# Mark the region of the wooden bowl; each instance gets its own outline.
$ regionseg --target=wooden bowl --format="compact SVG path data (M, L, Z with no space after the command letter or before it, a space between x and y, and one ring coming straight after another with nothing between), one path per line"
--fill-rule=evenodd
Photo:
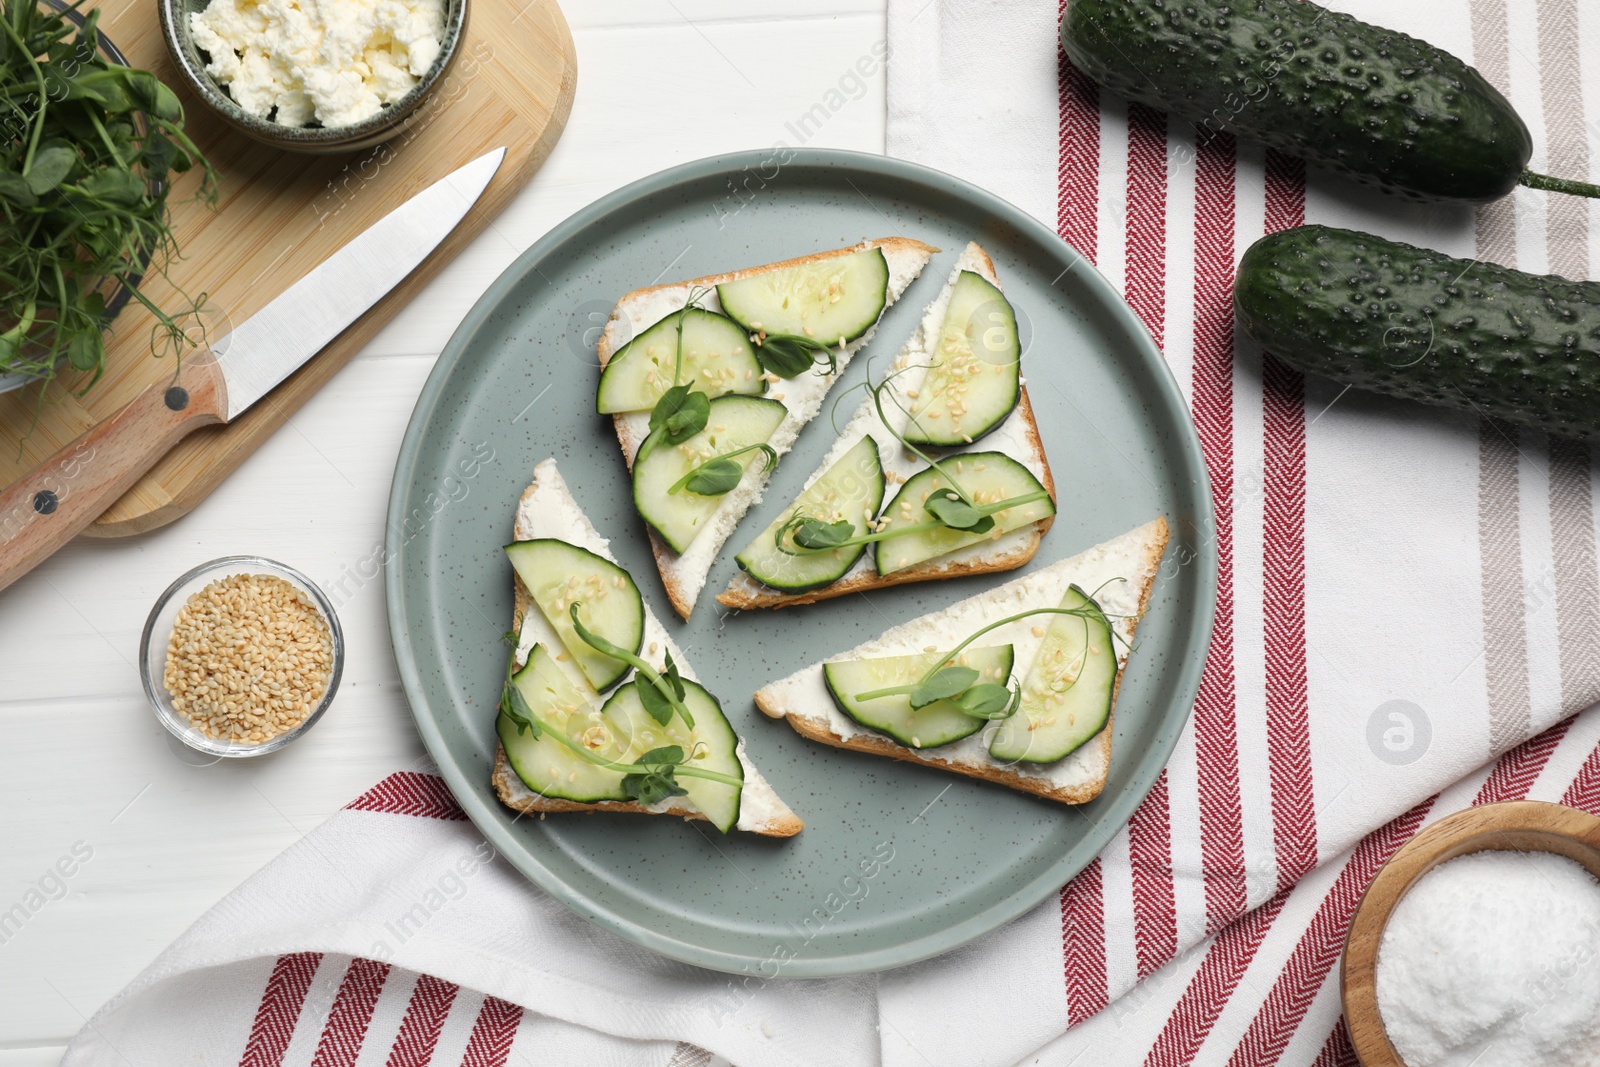
M1439 864L1466 854L1492 850L1554 853L1575 860L1600 880L1600 819L1581 811L1551 803L1520 801L1477 806L1444 818L1421 833L1395 853L1378 874L1362 898L1348 932L1342 961L1341 980L1344 1013L1354 1049L1363 1067L1404 1067L1404 1063L1390 1042L1379 1010L1375 982L1377 959L1384 930L1392 912L1411 886Z

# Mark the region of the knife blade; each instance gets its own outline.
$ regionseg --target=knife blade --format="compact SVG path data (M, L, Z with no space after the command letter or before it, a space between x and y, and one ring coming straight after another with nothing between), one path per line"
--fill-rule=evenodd
M454 230L490 183L506 153L503 146L468 163L418 193L360 233L201 354L186 355L175 378L153 386L0 493L0 589L4 589L79 533L187 434L203 426L232 421L312 357L402 281Z

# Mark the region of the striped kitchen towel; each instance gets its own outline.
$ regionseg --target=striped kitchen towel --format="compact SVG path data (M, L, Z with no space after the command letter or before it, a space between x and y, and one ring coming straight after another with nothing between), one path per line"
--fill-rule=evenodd
M767 980L708 972L667 960L598 929L523 880L474 830L431 767L391 775L231 893L90 1020L70 1045L62 1067L228 1067L590 1067L947 1067L1224 1064L1233 1067L1286 1063L1349 1067L1355 1062L1338 1014L1334 974L1344 930L1362 890L1388 855L1426 823L1469 804L1524 798L1558 801L1600 814L1600 708L1552 728L1398 816L1257 909L1194 945L1089 1018L1075 999L1085 988L1104 989L1115 924L1106 924L1097 952L1071 949L1069 896L949 956L901 971L826 981ZM1103 896L1108 880L1102 874L1083 881Z
M890 0L889 151L989 187L1054 227L1122 292L1163 351L1189 400L1216 494L1219 593L1216 628L1193 718L1166 772L1125 832L1033 922L1051 950L1032 976L1059 1003L1055 1029L1084 1023L1136 988L1141 1020L1168 1013L1149 1033L1099 1021L1062 1040L1060 1064L1092 1048L1096 1062L1338 1063L1339 1047L1301 1037L1329 1033L1338 1006L1326 983L1351 906L1381 860L1438 803L1428 800L1479 766L1600 699L1600 593L1592 454L1587 447L1303 378L1236 333L1230 292L1237 259L1259 235L1310 221L1359 229L1521 268L1587 279L1600 234L1592 201L1525 190L1481 210L1408 204L1100 90L1064 59L1056 36L1063 0ZM1579 0L1431 0L1411 5L1335 0L1331 7L1429 40L1470 61L1514 102L1534 134L1534 169L1592 181L1590 140L1600 137L1600 10ZM960 1028L916 1007L931 976L957 977L942 961L883 978L883 1012L914 1018L949 1062L979 1062L950 1047ZM1482 799L1525 793L1560 737L1561 728L1503 758ZM1031 988L1001 961L972 950L959 981ZM1009 1047L1019 1057L1047 1034L1031 1029ZM1555 800L1572 784L1574 771L1545 792ZM921 1063L913 1050L885 1062Z

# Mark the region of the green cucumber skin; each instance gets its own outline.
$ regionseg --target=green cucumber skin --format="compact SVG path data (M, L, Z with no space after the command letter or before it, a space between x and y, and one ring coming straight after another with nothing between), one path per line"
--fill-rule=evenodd
M1236 276L1235 307L1245 332L1287 364L1350 386L1487 415L1563 437L1600 441L1600 284L1534 275L1491 264L1463 259L1358 232L1312 224L1260 238L1243 256Z
M1418 198L1487 202L1512 191L1526 167L1533 147L1528 129L1504 96L1461 60L1425 42L1301 0L1070 0L1060 30L1066 56L1091 79L1120 95L1180 115L1210 130L1237 134L1380 188Z

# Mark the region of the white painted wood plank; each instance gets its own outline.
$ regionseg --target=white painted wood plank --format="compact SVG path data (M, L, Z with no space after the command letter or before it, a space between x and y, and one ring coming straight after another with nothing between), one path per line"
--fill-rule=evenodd
M66 895L38 908L0 944L0 1067L46 1067L81 1021L217 899L386 773L412 765L422 753L392 666L380 583L352 590L340 610L350 651L343 686L326 719L301 743L266 761L195 767L170 744L143 702L134 661L144 616L158 592L192 564L220 555L254 551L289 563L330 584L378 545L395 453L420 384L464 313L515 256L568 214L616 187L666 166L722 152L796 142L784 127L812 108L883 38L883 0L806 0L757 8L742 0L614 0L601 4L568 4L581 64L578 97L566 134L544 169L507 211L348 367L194 513L173 526L127 542L77 542L0 597L0 792L0 913L21 900L78 841L94 852L66 881ZM811 145L882 151L885 82L881 70L810 136Z
M406 353L437 353L478 295L532 242L572 213L610 191L669 166L721 153L767 148L779 142L881 153L884 141L886 79L880 62L871 78L861 78L855 64L883 49L884 23L881 13L782 24L727 23L703 27L704 37L681 22L656 28L574 32L579 49L579 88L568 128L546 165L484 235L372 341L360 358ZM845 102L818 127L813 109L827 100L830 90L838 91ZM781 37L784 60L780 65L760 58ZM810 113L804 142L789 130Z
M0 1067L57 1067L65 1050L64 1046L55 1045L43 1047L0 1049Z
M608 0L586 2L564 4L563 10L573 31L608 27L678 25L688 22L703 28L726 22L775 23L790 25L797 21L832 18L837 16L863 13L883 16L884 0L790 0L780 3L769 0Z

